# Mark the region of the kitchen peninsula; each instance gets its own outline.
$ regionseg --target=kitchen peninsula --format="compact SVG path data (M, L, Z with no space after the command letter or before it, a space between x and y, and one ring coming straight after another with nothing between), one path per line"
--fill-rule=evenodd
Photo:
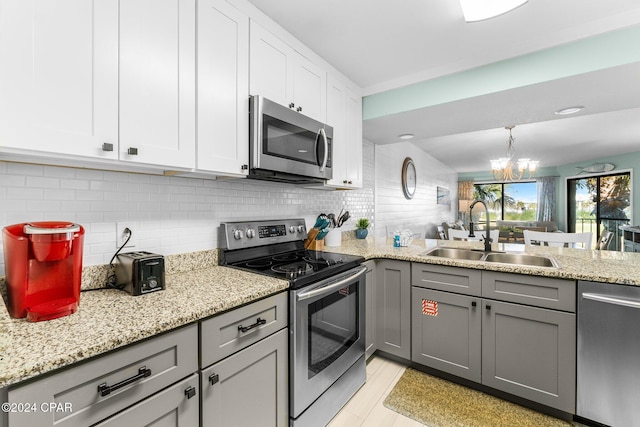
M114 290L83 292L78 313L48 322L29 323L21 319L11 319L5 310L0 315L0 385L4 393L21 383L37 379L66 367L82 365L84 360L94 360L113 351L198 322L283 292L289 286L286 281L219 266L215 250L167 257L167 285L165 291L134 298L126 293ZM326 250L363 256L368 260L386 260L464 268L469 270L490 271L572 280L582 280L640 286L640 254L623 252L595 251L561 248L527 248L526 252L550 254L558 261L560 268L539 268L423 256L426 250L423 240L417 241L407 247L394 248L390 241L373 239L359 240L348 238L346 232L341 246ZM94 267L86 269L84 288L92 287L91 281L99 280L103 270ZM480 248L481 242L430 241L442 246L469 247ZM513 250L514 246L494 245L495 250Z

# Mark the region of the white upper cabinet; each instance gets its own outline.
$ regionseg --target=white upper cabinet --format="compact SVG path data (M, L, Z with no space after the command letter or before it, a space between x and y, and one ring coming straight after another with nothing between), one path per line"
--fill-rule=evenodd
M362 115L361 98L343 80L329 73L327 89L327 124L333 127L333 155L332 159L333 179L327 182L326 188L362 188Z
M115 160L181 168L193 168L195 164L195 0L104 0L100 1L72 0L0 0L0 55L3 65L0 69L0 146L58 157L67 155Z
M0 0L0 123L0 148L24 149L44 152L117 159L118 136L118 0L92 2L83 0L60 0L56 1L38 0ZM115 151L102 151L103 144L112 144Z
M250 94L255 95L260 95L298 111L321 122L326 122L326 71L296 51L289 45L251 19L250 26Z
M187 168L194 168L195 162L195 0L120 0L120 87L119 94L120 160Z
M213 171L231 175L248 175L249 139L249 105L249 18L223 0L200 0L198 4L197 61L197 170Z

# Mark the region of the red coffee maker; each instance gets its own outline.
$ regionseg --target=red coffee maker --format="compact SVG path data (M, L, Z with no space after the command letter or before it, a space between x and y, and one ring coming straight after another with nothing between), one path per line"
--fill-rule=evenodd
M34 222L10 225L3 229L4 252L9 314L16 319L26 317L28 321L40 321L53 319L74 313L79 303L82 267L84 228L80 225L67 222Z

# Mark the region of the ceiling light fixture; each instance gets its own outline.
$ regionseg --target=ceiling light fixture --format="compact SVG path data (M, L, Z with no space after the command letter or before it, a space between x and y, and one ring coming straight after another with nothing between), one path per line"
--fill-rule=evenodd
M576 113L580 111L586 107L580 106L572 106L574 107L569 107L558 110L554 112L554 114L559 115L568 115Z
M526 3L529 0L460 0L460 4L462 8L464 17L466 22L473 22L480 21L492 18L506 13Z
M399 135L399 138L403 140L406 140L414 138L414 135L412 134L403 134Z
M539 161L531 160L528 158L519 158L516 163L513 159L515 152L514 144L515 140L512 135L512 129L516 126L508 126L504 128L509 130L509 137L507 140L507 146L506 157L502 157L496 160L491 160L491 167L494 178L499 181L517 181L523 178L530 179L533 175L539 165Z

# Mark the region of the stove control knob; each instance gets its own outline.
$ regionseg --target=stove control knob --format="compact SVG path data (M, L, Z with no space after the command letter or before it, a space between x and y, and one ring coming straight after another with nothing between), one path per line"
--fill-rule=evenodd
M255 237L255 230L250 228L246 230L246 237L250 239Z
M303 233L305 229L304 225L299 225L297 229L298 233Z
M239 240L243 238L244 236L244 234L242 230L237 229L233 231L233 237L237 240Z
M290 227L289 225L289 232L292 234L294 234L296 230L295 226L291 225Z

